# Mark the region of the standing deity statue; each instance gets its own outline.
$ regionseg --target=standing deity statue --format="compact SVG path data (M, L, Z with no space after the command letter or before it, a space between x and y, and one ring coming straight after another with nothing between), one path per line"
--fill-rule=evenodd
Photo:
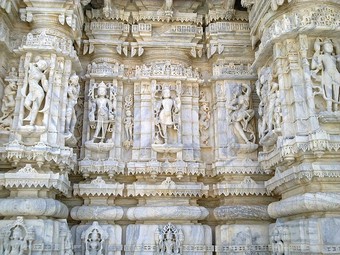
M240 90L240 87L236 87L236 91L230 104L227 109L231 110L230 114L231 122L233 124L234 128L238 135L242 138L243 142L248 144L255 142L255 135L253 130L249 123L254 116L254 109L249 109L250 105L250 101L251 87L246 84L242 84ZM245 133L250 133L249 138Z
M98 86L97 93L90 104L89 117L91 129L92 128L96 129L95 130L93 137L91 141L93 142L98 138L100 142L104 142L107 132L110 130L115 118L115 107L114 109L116 99L114 94L109 96L113 98L107 98L107 90L108 88L103 81ZM95 93L92 90L91 93Z
M76 117L75 109L74 108L77 103L77 101L79 94L80 90L79 81L79 77L75 74L74 74L70 77L69 81L69 85L67 91L67 100L66 113L65 134L67 135L71 135L73 134L77 118Z
M27 246L24 235L23 231L20 226L15 226L11 231L8 240L4 243L5 247L5 250L4 255L22 255L24 254L24 250L26 250Z
M338 111L338 106L340 103L340 73L337 67L337 62L340 62L340 55L334 56L334 47L332 42L330 39L326 39L322 42L323 41L319 38L315 41L314 48L315 52L312 61L312 66L311 66L313 70L312 75L317 81L321 81L321 88L319 88L320 91L316 93L322 95L326 102L326 110L329 112ZM316 75L321 72L320 76ZM322 51L320 50L322 45Z
M28 83L24 84L24 86L21 91L22 95L25 97L24 104L25 108L30 112L24 120L25 121L29 121L29 125L33 126L36 122L37 115L43 101L45 97L45 92L47 92L49 88L48 81L45 74L48 69L48 64L45 60L38 56L35 63L30 63L28 71ZM27 90L27 84L28 86L28 94L26 94ZM48 103L46 99L45 105Z
M171 92L169 87L165 86L162 91L162 97L159 114L159 124L157 124L159 129L159 135L164 139L164 143L167 144L169 139L168 128L172 128L177 131L178 129L178 123L175 115L179 113L180 111L180 98L176 96L176 99L172 99L171 96Z
M165 250L164 250L166 255L170 255L174 254L175 246L175 241L173 239L173 234L169 230L166 234L166 236L164 242L164 246Z

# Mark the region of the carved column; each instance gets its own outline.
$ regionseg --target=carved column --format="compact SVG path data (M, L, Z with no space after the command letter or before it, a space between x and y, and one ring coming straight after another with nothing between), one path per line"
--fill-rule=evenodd
M131 55L136 61L140 61L134 68L134 73L131 78L134 84L134 140L132 150L132 160L128 160L127 167L128 173L136 176L137 181L127 185L127 195L137 199L137 205L129 208L127 212L128 219L137 223L128 225L126 232L125 254L212 254L211 237L211 228L197 223L208 216L208 209L197 205L198 198L208 195L206 185L198 181L198 175L205 175L205 166L200 161L201 154L199 105L207 102L200 102L199 87L203 85L200 69L195 67L194 59L202 56L202 45L198 43L202 39L203 31L201 25L202 16L196 13L200 3L196 1L190 1L190 9L171 1L161 1L152 3L147 1L135 3L140 9L131 13L136 22L132 27Z
M339 86L340 70L337 65L339 52L337 38L339 19L339 4L333 1L325 1L321 3L313 1L271 1L271 4L266 1L258 1L252 7L250 12L253 42L254 46L260 38L254 65L259 73L258 93L264 109L261 119L263 126L259 129L263 151L258 155L262 169L273 172L274 176L266 182L267 191L281 198L278 202L271 203L268 208L269 215L276 219L276 223L271 225L269 230L272 252L278 254L330 254L339 250L340 240L336 237L339 221L337 185L339 181L338 151L333 149L339 146L339 130L335 127L339 125ZM278 94L273 116L270 116L273 93ZM282 115L277 127L275 127L275 113L279 106ZM265 14L272 18L260 24ZM274 120L272 126L270 117Z
M121 254L123 249L123 240L122 227L115 222L123 218L123 208L116 205L115 198L123 195L124 184L120 184L117 180L124 171L126 155L132 145L134 108L132 94L133 88L127 86L126 68L123 63L123 56L128 54L125 40L130 30L126 17L119 21L113 15L110 2L106 1L106 5L102 9L88 8L86 14L85 31L87 38L84 42L83 54L88 57L85 79L85 100L83 120L83 144L79 166L79 172L82 176L83 180L73 185L74 193L83 198L83 205L71 208L71 218L80 222L71 229L75 239L74 254ZM115 7L125 17L123 10L118 3Z
M248 16L247 12L234 9L234 5L217 10L218 2L211 9L207 16L209 23L206 30L207 40L207 55L212 70L211 83L212 97L212 115L214 120L214 161L212 166L213 174L216 179L213 189L214 194L218 200L218 206L213 210L214 216L218 224L215 229L217 254L251 254L255 253L268 254L268 227L271 220L267 212L267 205L272 201L263 183L269 178L264 171L260 169L257 159L258 139L256 134L257 126L255 110L259 102L254 98L256 75L252 72L251 65L254 57L250 47L249 26L243 19ZM242 56L234 53L242 51Z

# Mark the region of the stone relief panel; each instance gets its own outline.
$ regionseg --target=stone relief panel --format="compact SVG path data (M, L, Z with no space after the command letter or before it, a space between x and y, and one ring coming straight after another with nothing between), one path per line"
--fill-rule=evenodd
M234 87L232 93L232 97L228 106L227 104L228 114L230 117L229 123L233 126L234 132L238 138L236 143L245 144L255 144L255 132L253 124L251 122L254 116L254 110L250 109L251 105L250 98L251 93L251 89L250 85L246 84L241 84Z
M188 79L200 79L200 74L198 68L194 68L191 66L186 67L183 64L174 62L174 61L167 60L165 61L156 61L149 64L144 64L140 66L137 65L135 71L135 76L138 77L156 77L160 78L162 77L166 77L170 78L171 77L180 78L180 77Z
M251 225L241 224L232 226L228 225L223 225L217 226L218 230L216 238L216 254L223 254L242 255L261 254L266 255L270 254L267 243L269 238L264 236L268 233L268 227L265 225Z
M87 65L87 72L85 76L88 77L112 77L123 76L124 74L124 66L123 64L119 64L118 62L111 59L100 58Z

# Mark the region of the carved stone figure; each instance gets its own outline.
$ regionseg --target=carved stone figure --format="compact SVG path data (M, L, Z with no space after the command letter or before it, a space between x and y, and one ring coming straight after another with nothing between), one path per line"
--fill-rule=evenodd
M114 122L115 116L115 103L116 99L115 95L107 85L102 81L98 86L96 95L93 95L94 91L91 90L92 101L89 106L90 108L89 113L89 117L91 128L95 129L95 131L91 141L94 142L97 140L104 142L108 131L111 131ZM110 89L110 98L107 97L107 90Z
M65 132L68 136L69 135L73 134L75 126L77 119L74 107L77 103L77 101L79 94L80 89L79 82L79 77L75 74L74 74L70 77L69 81L69 85L67 91L67 96L66 117Z
M91 232L86 241L87 242L86 249L86 255L100 255L104 254L102 252L103 249L102 244L103 241L99 232L96 229Z
M323 41L319 38L315 40L314 46L315 52L312 61L312 65L311 67L313 71L312 75L316 80L321 82L321 87L316 87L320 90L314 94L319 94L323 97L326 102L326 110L329 112L338 111L338 106L340 103L340 73L337 67L337 62L340 62L340 55L334 56L334 47L332 42L330 39L326 39ZM320 75L317 74L321 71ZM320 50L322 45L322 51Z
M266 109L266 115L265 115L267 124L267 128L265 131L266 134L272 130L273 130L273 125L275 108L275 104L277 101L277 96L279 87L277 83L273 82L271 83L269 83L270 87L268 97L268 103Z
M282 117L282 110L280 96L279 90L277 90L276 93L276 97L274 107L274 112L273 116L274 122L274 130L279 131L281 129Z
M17 78L18 74L17 71L15 67L12 67L9 73L9 78L13 79L14 77L14 79Z
M158 229L156 233L157 253L157 254L162 255L169 255L182 254L182 244L184 240L184 237L182 231L177 229L175 226L170 223L167 224L167 225L162 228L164 229Z
M251 87L246 84L241 84L241 86L236 88L236 92L234 92L234 95L228 108L231 112L230 113L231 123L234 127L234 129L237 133L242 139L242 143L255 143L255 135L253 130L249 123L254 116L254 109L249 109L250 105L250 101ZM249 134L247 137L246 133Z
M282 113L280 97L280 92L278 83L273 81L272 73L272 69L269 67L265 67L260 71L259 79L256 83L256 91L261 101L260 101L258 113L259 113L258 128L260 143L264 142L268 145L274 143L277 137L276 133L280 131L282 119L281 116Z
M206 98L204 91L201 91L200 94L199 105L200 103L199 112L199 125L200 137L202 144L207 145L208 145L209 141L209 135L208 130L210 126L211 113L209 103Z
M10 230L10 234L9 238L7 242L5 242L5 251L4 255L20 255L24 254L24 250L28 249L27 248L27 244L24 239L24 230L19 226L15 226L14 228Z
M125 112L126 116L124 119L124 124L125 132L127 139L127 141L131 141L133 136L132 137L133 127L133 118L131 110L128 110Z
M47 61L38 56L37 55L35 64L30 62L28 72L28 83L24 84L24 86L21 91L22 94L25 98L24 105L26 109L27 109L29 113L23 121L28 121L30 126L35 125L38 112L45 97L45 93L48 91L49 87L48 81L46 77L46 72L48 69L48 65ZM28 84L28 93L26 92L27 88ZM47 99L44 105L47 105Z
M85 255L104 255L105 253L105 249L104 244L106 240L108 237L107 233L99 226L98 222L95 221L87 230L82 233L82 239L84 240L85 248Z
M132 95L129 95L125 97L125 101L124 105L125 109L125 114L126 116L123 121L126 138L126 139L124 142L124 147L127 149L132 146L133 132L134 119L131 110L133 103Z
M0 118L0 127L5 128L11 127L10 126L12 122L12 114L14 110L15 106L15 97L17 89L17 85L15 80L9 80L9 84L5 87L2 100L2 105L1 109L2 115Z
M168 86L164 86L162 90L162 99L160 103L160 109L156 110L156 115L158 115L159 121L156 125L158 128L158 132L155 136L160 135L160 137L164 139L164 144L168 144L169 137L168 130L169 128L173 128L176 132L178 129L178 124L176 116L180 111L180 99L178 96L174 99L171 98L171 92L169 87Z
M288 229L284 226L277 225L273 230L271 237L272 248L273 250L273 254L278 255L282 255L286 254L286 247L289 240L289 233Z

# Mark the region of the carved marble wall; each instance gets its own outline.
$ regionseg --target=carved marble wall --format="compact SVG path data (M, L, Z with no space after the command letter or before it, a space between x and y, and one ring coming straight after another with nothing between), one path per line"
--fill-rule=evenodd
M340 254L339 226L340 138L340 3L336 0L319 1L311 0L180 0L79 0L44 1L34 0L0 0L0 254L125 255Z

